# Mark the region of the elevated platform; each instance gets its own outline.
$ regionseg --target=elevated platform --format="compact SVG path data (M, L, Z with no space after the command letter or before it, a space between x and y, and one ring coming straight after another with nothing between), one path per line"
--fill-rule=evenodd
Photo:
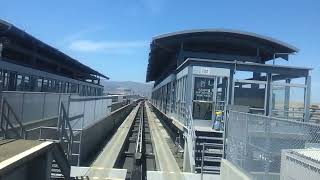
M125 169L103 168L105 167L82 167L72 166L71 169L71 177L73 177L76 179L86 180L95 179L99 179L117 180L125 180L127 172L127 170ZM88 172L90 171L95 171L95 175L93 176L88 176Z
M40 150L41 149L49 145L49 143L41 144L44 143L39 141L24 140L4 139L5 140L0 140L0 172L6 167L13 163L17 163L17 161L22 159L22 158L39 150L39 145L42 144L41 146ZM30 151L26 152L24 152L28 150Z
M201 178L201 174L197 174L185 172L181 172L175 173L177 172L163 171L148 171L147 174L147 180L221 180L220 175L203 174L203 178Z
M63 177L66 179L70 179L70 167L68 162L61 147L57 144L53 142L45 142L30 140L7 140L0 140L0 175L1 179L9 179L7 180L16 179L23 180L40 179L47 180L51 179L55 175L59 175L59 177ZM52 166L55 162L60 172L53 175Z

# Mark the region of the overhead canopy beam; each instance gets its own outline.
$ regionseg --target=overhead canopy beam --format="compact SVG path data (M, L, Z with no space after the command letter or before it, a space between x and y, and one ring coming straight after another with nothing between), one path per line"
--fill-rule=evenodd
M266 64L252 63L246 63L235 61L222 61L206 59L190 58L188 58L184 63L177 68L178 71L189 65L204 66L222 68L226 68L234 70L255 72L265 73L269 73L285 75L300 77L304 77L308 76L311 69L307 68L289 67L285 66L273 65Z
M215 53L198 52L194 52L181 50L178 55L180 58L180 56L184 58L184 59L191 58L211 59L220 60L235 61L235 60L239 61L256 62L260 62L262 61L261 57L253 56L246 56L234 55ZM178 65L180 65L179 63Z

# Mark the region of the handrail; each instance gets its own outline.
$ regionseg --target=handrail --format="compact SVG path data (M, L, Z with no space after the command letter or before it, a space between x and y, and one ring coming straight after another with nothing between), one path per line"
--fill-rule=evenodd
M1 120L0 125L6 139L6 135L9 127L7 126L10 126L11 130L13 130L16 135L20 138L24 138L26 133L25 133L26 131L23 124L21 122L16 114L13 109L5 98L5 97L2 96L1 101ZM10 114L14 116L13 117L12 119L14 119L18 126L19 127L16 127L10 121ZM6 123L5 125L5 129L3 126L4 125L3 123L4 119ZM17 131L18 128L20 129L20 133L18 132ZM5 113L5 109L7 112L8 113ZM5 108L6 106L6 109Z
M193 119L192 115L191 106L189 105L188 109L185 111L189 111L187 112L188 116L187 116L189 120L188 127L188 134L189 134L191 138L191 142L189 143L193 143L190 145L192 145L192 149L190 149L192 157L191 161L192 161L194 165L195 163L195 132Z
M203 143L202 146L201 161L201 180L203 180L203 174L204 160L205 152L207 149L205 148L209 147L213 147L216 145L213 143Z
M72 149L74 136L71 125L69 119L68 115L64 106L62 102L61 102L59 114L58 126L58 130L60 133L60 138L59 136L60 143L65 143L64 139L65 140L67 140L67 143L66 141L68 148L66 153L68 160L72 154ZM69 132L66 132L67 129ZM67 128L66 127L67 125Z

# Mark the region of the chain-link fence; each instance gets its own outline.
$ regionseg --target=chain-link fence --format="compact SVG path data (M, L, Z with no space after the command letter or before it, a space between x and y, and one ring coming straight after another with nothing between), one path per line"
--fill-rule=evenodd
M281 155L281 149L302 149L312 147L320 147L320 125L318 124L282 119L258 115L233 111L230 111L227 123L226 136L226 159L231 162L254 179L263 180L267 180L280 179Z

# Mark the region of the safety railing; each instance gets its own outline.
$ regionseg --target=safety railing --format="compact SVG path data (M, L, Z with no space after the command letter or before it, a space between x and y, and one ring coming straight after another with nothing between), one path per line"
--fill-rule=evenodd
M75 135L74 134L73 129L70 123L70 119L67 111L63 104L64 103L61 103L59 115L58 123L59 139L60 143L64 144L65 143L67 147L66 154L67 158L70 159L72 155L73 146L74 142ZM76 119L80 118L84 115L77 117L74 118Z
M1 109L0 116L1 114L0 125L1 131L4 139L9 138L24 138L25 134L25 129L23 125L14 111L8 102L5 97L2 96L1 99ZM17 136L15 137L11 137L9 136L10 132L12 132Z
M190 155L191 155L190 159L191 163L191 167L195 166L195 162L196 142L195 143L196 138L194 124L192 115L191 106L189 106L187 110L186 108L187 119L188 125L187 123L188 131L188 145L191 152ZM194 170L195 169L191 170L194 171Z
M202 144L201 159L201 180L203 180L204 165L204 161L206 157L206 155L205 154L210 151L207 150L210 149L214 148L213 149L216 147L216 144L212 143L204 143ZM208 156L211 158L220 158L218 157L214 157Z
M320 124L320 106L314 105L310 107L310 122L312 122Z
M258 180L275 179L279 179L280 175L281 155L281 149L302 149L312 147L319 147L320 141L320 125L318 124L278 118L259 115L233 111L229 111L226 133L226 159L235 165L249 175Z

